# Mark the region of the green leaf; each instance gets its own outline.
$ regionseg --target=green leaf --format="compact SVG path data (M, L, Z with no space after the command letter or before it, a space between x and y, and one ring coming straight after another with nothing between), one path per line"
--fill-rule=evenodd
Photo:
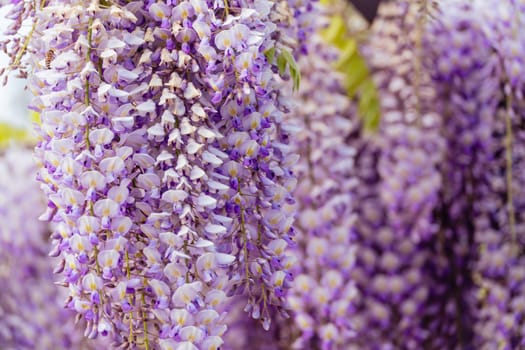
M293 83L293 90L295 91L299 89L301 77L300 70L293 56L289 51L285 50L283 50L281 54L289 68Z
M345 44L346 26L344 20L342 16L335 16L331 18L329 26L325 29L321 31L321 34L324 39L325 40L338 48Z
M363 119L364 128L369 131L375 131L379 127L380 121L380 103L378 93L374 83L371 78L367 78L361 86L360 91L360 96L358 108L359 113Z
M283 54L281 53L277 58L277 65L279 72L280 75L283 76L285 75L287 63L285 58Z
M275 48L270 48L265 51L264 54L270 64L273 64L275 58L275 54L276 50Z
M364 129L367 131L376 132L379 127L381 119L381 115L378 100L377 103L374 103L367 106L365 111L361 109L360 114L363 119L364 123Z
M107 8L111 7L112 3L111 0L99 0L99 3L102 8Z
M344 73L345 73L345 78L344 83L347 90L348 95L352 98L357 92L360 88L361 84L365 81L369 74L368 68L363 58L360 55L356 54L349 58L346 62L339 62L338 69Z
M344 81L343 83L349 98L357 98L358 109L358 113L363 122L363 128L368 131L376 131L380 123L381 113L378 92L372 79L366 61L360 53L355 38L349 37L345 19L340 15L336 15L331 18L329 26L321 32L323 39L340 50L340 56L338 60L335 64L335 68L344 75ZM323 1L329 5L330 0Z
M293 84L293 90L295 91L299 88L300 84L301 77L300 70L292 54L288 50L284 50L277 56L277 65L280 76L284 76L288 67L289 71ZM275 52L271 53L275 55Z
M0 146L3 146L9 143L10 141L15 140L22 141L27 139L27 133L24 129L15 128L5 123L0 123Z
M348 40L347 39L340 49L340 53L338 61L336 63L336 68L340 69L340 67L343 67L346 63L349 60L359 55L358 51L357 50L357 44L355 40Z

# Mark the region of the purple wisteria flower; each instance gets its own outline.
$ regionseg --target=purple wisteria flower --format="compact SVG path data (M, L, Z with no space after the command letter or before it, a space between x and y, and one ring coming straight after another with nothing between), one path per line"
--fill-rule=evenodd
M34 178L36 169L33 163L31 151L17 146L12 146L1 151L0 160L0 217L2 224L0 228L0 282L2 286L0 293L0 342L2 349L106 349L108 345L99 341L95 342L84 338L82 324L75 324L75 313L62 307L65 296L65 290L54 284L53 270L55 262L46 257L50 246L49 238L50 228L48 224L39 222L38 217L45 206L45 201Z
M282 349L348 349L353 333L351 326L351 303L356 294L350 275L354 259L349 233L353 222L351 192L356 183L352 175L355 150L351 144L359 133L358 123L354 119L355 113L343 87L343 77L335 71L334 65L340 53L334 48L323 43L320 35L313 35L304 48L310 53L298 61L302 79L301 87L297 93L297 101L291 106L291 112L286 118L295 137L295 142L290 145L302 156L293 169L299 180L295 192L296 202L289 210L298 211L297 244L293 256L283 262L291 267L296 264L293 270L296 277L286 297L291 319L272 315L277 326L267 332L256 327L255 323L241 316L242 300L235 300L228 306L229 312L227 319L230 329L226 336L226 349L239 349L248 347L259 350ZM318 17L312 24L316 31L326 23L325 8L314 6ZM283 249L283 242L273 249Z
M293 349L350 349L354 333L352 329L352 304L356 295L356 290L350 275L354 264L354 249L350 241L350 231L355 219L352 193L356 184L354 162L356 137L359 133L360 126L356 119L355 109L343 86L343 76L336 72L334 65L340 54L336 49L325 44L319 35L310 38L306 47L309 54L298 61L302 74L302 84L298 94L298 100L289 118L296 129L294 146L302 157L295 169L299 179L295 193L298 213L297 232L298 246L295 250L295 259L300 262L297 267L297 275L287 298L293 321L282 321L281 343L284 339ZM319 28L324 23L322 18L315 22Z
M432 343L433 348L463 349L472 345L473 327L476 311L476 291L473 280L480 278L472 270L478 255L481 261L495 257L484 257L488 252L485 247L478 251L475 243L486 241L493 233L489 217L498 211L490 189L490 168L499 163L500 157L494 151L499 148L501 139L492 136L497 132L496 121L498 104L501 98L500 89L500 71L497 58L483 30L483 18L478 8L470 4L451 1L442 1L437 19L430 23L425 40L425 48L429 59L427 69L431 74L438 93L439 108L443 114L444 122L443 133L447 141L446 161L441 164L444 181L439 208L436 212L440 225L441 244L437 248L437 260L441 257L444 262L434 270L440 280L447 281L447 286L442 290L435 289L433 297L440 302L438 317L433 322L432 332L439 335ZM496 174L500 180L502 174Z
M525 87L523 77L525 47L520 35L525 28L522 18L522 14L525 8L521 1L502 1L495 6L494 2L475 2L476 8L481 20L482 27L491 47L496 53L499 72L497 84L500 89L497 112L495 112L492 130L493 146L490 150L491 162L490 167L483 169L485 180L483 190L483 202L478 206L479 218L476 222L477 238L480 252L476 267L479 287L478 297L480 302L475 331L475 346L481 349L517 349L525 345L525 311L523 307L525 298L524 248L524 222L523 209L525 204L523 191L524 133L524 109L523 92ZM492 5L494 11L489 10Z
M431 246L437 239L438 226L434 222L433 213L438 203L442 181L438 166L443 160L443 140L440 134L440 116L435 113L432 105L435 93L428 76L421 68L422 60L421 40L426 13L419 10L418 3L407 1L383 3L379 10L379 16L373 24L370 42L366 50L381 100L382 120L379 132L373 140L359 151L356 158L357 177L359 181L355 193L357 219L353 231L353 241L356 251L356 266L351 272L359 292L356 300L355 313L351 319L356 332L356 341L360 349L423 349L432 335L427 329L427 317L433 301L430 297L433 288L440 285L427 274L433 255Z
M248 298L247 311L268 329L270 322L269 309L281 306L292 279L287 266L287 246L293 242L293 213L282 209L294 202L291 192L297 183L291 168L298 158L289 145L289 130L282 121L289 103L282 90L287 89L276 73L290 74L280 60L284 53L296 50L298 29L287 24L292 16L287 2L253 1L210 2L199 0L172 2L135 1L118 3L93 1L88 4L57 0L25 5L34 17L35 29L27 41L34 73L29 84L36 97L32 107L41 113L40 141L35 152L42 166L38 177L48 198L48 209L42 217L55 223L53 256L62 257L56 272L63 274L62 284L69 288L68 307L75 310L88 322L87 337L110 336L115 346L172 349L217 349L227 328L218 310L228 294L240 294ZM266 57L271 48L277 60ZM14 8L13 19L22 16Z

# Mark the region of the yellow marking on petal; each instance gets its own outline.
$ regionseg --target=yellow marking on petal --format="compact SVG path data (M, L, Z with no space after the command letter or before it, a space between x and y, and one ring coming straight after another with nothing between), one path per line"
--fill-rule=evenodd
M255 153L255 151L254 147L251 147L247 149L246 155L250 157Z
M70 175L74 174L73 173L73 168L69 163L67 166L66 164L65 171L66 173Z
M300 327L303 328L308 328L310 325L307 319L305 318L299 318L298 322Z

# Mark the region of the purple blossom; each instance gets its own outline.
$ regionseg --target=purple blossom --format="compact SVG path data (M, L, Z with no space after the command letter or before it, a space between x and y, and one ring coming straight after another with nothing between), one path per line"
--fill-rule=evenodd
M355 313L352 320L356 333L356 342L360 349L422 349L433 334L428 332L426 322L427 312L431 312L432 301L430 297L433 288L439 287L439 282L429 277L428 270L433 258L431 245L437 240L438 225L434 222L433 213L438 204L442 181L439 166L443 159L444 141L440 134L440 116L435 113L432 107L435 92L426 72L414 70L423 60L416 36L422 35L421 16L426 16L418 11L418 5L407 1L381 4L379 15L372 27L372 35L366 51L381 98L382 124L376 138L359 149L356 161L358 184L355 191L356 219L352 235L356 251L356 265L352 273L359 293L356 299ZM405 32L414 32L412 36L405 36Z
M302 71L302 84L298 94L299 101L292 110L289 120L294 125L296 138L294 146L302 157L294 169L300 179L295 192L298 213L297 232L298 245L295 251L295 259L299 262L294 283L287 300L293 323L284 320L281 326L288 331L281 331L282 341L286 340L296 349L349 349L353 339L352 312L356 290L351 277L351 272L354 265L354 247L350 242L350 230L356 218L352 193L357 183L355 176L354 157L356 152L354 135L359 126L355 118L356 114L343 86L343 77L336 72L333 66L339 55L336 49L324 44L319 36L312 36L306 45L309 55L299 59L299 66Z
M476 3L482 22L482 28L495 58L499 74L493 78L498 80L497 109L494 108L491 136L493 142L487 152L491 162L483 170L483 183L479 188L484 200L476 208L477 217L476 224L479 257L476 262L475 276L478 288L477 292L478 308L475 331L475 345L481 349L499 348L504 349L518 348L524 344L525 338L523 327L525 315L521 306L524 297L523 290L525 277L522 271L523 263L523 215L521 214L523 205L523 178L521 169L523 162L523 118L522 111L523 82L521 75L523 60L520 53L524 51L518 35L523 26L520 16L524 6L515 1L506 1L498 4L497 11L488 11L486 4Z
M480 278L470 270L478 257L475 241L484 241L487 230L481 227L485 222L483 211L493 205L487 186L488 170L495 162L498 156L493 153L498 141L492 135L496 128L496 111L500 98L499 85L501 76L496 56L483 30L483 19L478 7L468 4L451 3L440 7L439 19L431 22L426 43L429 59L435 61L429 69L439 92L440 108L445 118L443 133L447 140L447 155L442 167L445 184L442 191L440 208L437 212L440 221L442 241L437 250L444 262L434 270L439 279L448 281L446 288L434 292L434 298L441 303L438 321L432 323L434 332L442 332L440 342L434 340L433 347L463 348L472 344L473 326L476 314L474 279ZM482 248L479 259L485 260Z
M45 207L45 201L38 188L38 184L34 179L36 171L30 151L18 146L12 146L2 151L0 166L0 218L2 222L0 229L0 280L2 287L0 294L0 342L3 348L10 349L67 349L72 348L95 349L106 349L108 344L84 339L82 325L74 322L75 313L63 308L64 290L53 283L53 271L56 262L48 258L47 253L49 246L48 240L50 229L49 225L38 221L39 212Z
M33 71L29 86L36 96L31 108L41 112L40 140L35 152L42 166L38 176L49 201L42 218L55 223L53 256L61 257L62 284L69 288L68 306L87 320L87 337L110 336L115 346L155 348L219 348L226 328L221 315L216 312L227 295L238 294L248 297L247 311L269 328L271 307L281 308L291 280L287 265L287 247L293 240L293 212L289 209L296 180L291 168L297 158L288 144L290 132L282 120L289 103L280 90L286 87L276 73L276 62L269 62L264 53L274 47L277 54L295 49L295 29L287 24L291 15L285 2L254 1L212 2L193 0L177 3L134 2L117 4L92 2L85 7L64 0L37 4L42 9L32 13L36 29L27 40ZM290 29L288 36L278 32L277 27Z

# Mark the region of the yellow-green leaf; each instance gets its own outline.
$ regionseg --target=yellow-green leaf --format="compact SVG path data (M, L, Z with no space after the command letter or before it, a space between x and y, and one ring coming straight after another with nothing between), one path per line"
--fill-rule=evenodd
M285 58L281 53L277 58L277 66L279 71L279 75L284 76L286 69L287 63Z
M349 32L344 18L340 15L335 15L331 17L329 26L321 32L323 39L340 50L340 55L338 60L335 64L335 69L344 74L344 80L343 84L349 98L356 98L358 106L358 113L362 120L364 129L368 131L375 131L379 126L381 115L378 93L365 60L359 51L356 39L349 36ZM324 3L329 4L331 0L325 0Z
M273 48L267 49L264 53L265 56L270 64L273 64L275 58L275 54L276 50L273 46Z
M28 135L26 131L22 129L13 127L6 123L0 123L0 146L4 146L10 142L13 141L22 141L27 140Z

